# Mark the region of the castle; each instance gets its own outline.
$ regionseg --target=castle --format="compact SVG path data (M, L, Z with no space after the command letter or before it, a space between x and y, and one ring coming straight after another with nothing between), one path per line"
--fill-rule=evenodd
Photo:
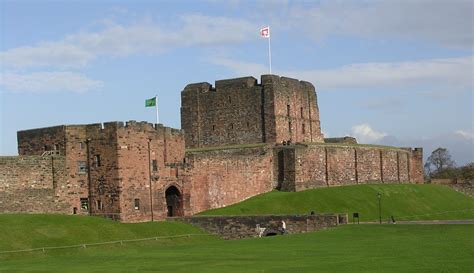
M182 92L181 130L169 128L162 125L136 121L81 125L66 125L21 131L17 133L19 156L0 157L0 213L24 212L99 215L127 222L156 221L172 216L192 215L204 210L226 206L274 189L293 191L341 185L372 183L423 183L422 147L417 149L357 144L356 140L350 137L325 139L321 132L316 91L311 83L274 75L262 75L260 83L252 77L216 81L214 88L210 83L188 84Z

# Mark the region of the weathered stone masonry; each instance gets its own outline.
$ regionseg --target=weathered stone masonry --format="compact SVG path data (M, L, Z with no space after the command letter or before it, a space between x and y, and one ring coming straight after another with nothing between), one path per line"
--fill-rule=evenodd
M52 147L55 154L59 154L63 165L63 172L56 175L57 186L49 188L49 193L60 206L62 213L101 215L127 222L147 221L166 218L169 213L173 215L184 215L189 213L189 189L183 185L183 177L186 177L186 166L183 162L184 156L184 136L182 131L144 122L139 123L133 121L125 123L115 122L100 124L59 126L18 132L18 138L20 158L31 160L38 157L39 162L49 162ZM27 189L19 179L15 180L8 168L14 169L19 173L30 176L36 174L25 168L16 168L14 162L3 159L8 167L2 168L0 173L5 181L2 185L14 185L20 189ZM9 210L2 208L5 212L22 211L51 212L49 208L38 206L27 210L20 208ZM35 204L37 198L30 195L22 198L25 207L30 207L29 203ZM38 173L44 183L50 183L50 178Z
M273 75L263 75L259 84L254 77L217 81L214 88L210 83L189 84L182 92L181 118L183 131L145 122L110 122L102 124L68 125L22 131L18 131L18 157L0 157L0 212L58 213L100 215L128 222L162 220L169 216L188 216L207 209L223 207L275 189L294 191L332 186L371 183L423 183L422 149L399 148L357 144L356 140L349 137L328 139L326 144L321 133L316 92L311 83Z
M188 84L182 92L181 120L186 140L186 147L191 148L237 144L262 143L279 143L283 141L302 142L323 142L319 121L319 112L315 90L311 83L288 78L271 75L263 75L259 85L254 77L249 77L227 80L216 81L215 88L209 83Z

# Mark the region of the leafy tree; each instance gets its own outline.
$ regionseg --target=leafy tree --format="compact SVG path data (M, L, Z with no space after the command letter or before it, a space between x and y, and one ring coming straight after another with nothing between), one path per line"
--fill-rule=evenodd
M427 160L427 166L424 167L428 167L430 171L433 166L434 169L434 173L439 173L445 170L454 168L455 163L451 158L451 156L446 148L443 148L439 147L431 153Z

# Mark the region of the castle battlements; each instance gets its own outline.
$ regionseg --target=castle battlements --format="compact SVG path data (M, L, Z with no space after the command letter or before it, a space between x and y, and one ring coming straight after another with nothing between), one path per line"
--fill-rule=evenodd
M17 132L19 157L0 159L0 212L66 213L71 214L99 215L130 222L162 220L171 216L192 215L204 210L226 206L275 189L293 191L342 185L373 183L423 183L423 148L400 148L377 145L357 144L356 139L349 137L324 139L321 133L317 95L313 84L295 79L273 75L261 75L260 82L254 77L219 80L214 83L196 83L187 85L182 91L181 124L182 130L142 121L117 121L80 125L62 125Z

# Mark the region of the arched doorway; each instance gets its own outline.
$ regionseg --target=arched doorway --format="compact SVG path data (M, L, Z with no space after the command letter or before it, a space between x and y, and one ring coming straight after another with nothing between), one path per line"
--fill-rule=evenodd
M170 186L165 192L166 201L167 209L167 216L170 217L179 216L183 216L183 207L182 196L179 190L174 186Z

